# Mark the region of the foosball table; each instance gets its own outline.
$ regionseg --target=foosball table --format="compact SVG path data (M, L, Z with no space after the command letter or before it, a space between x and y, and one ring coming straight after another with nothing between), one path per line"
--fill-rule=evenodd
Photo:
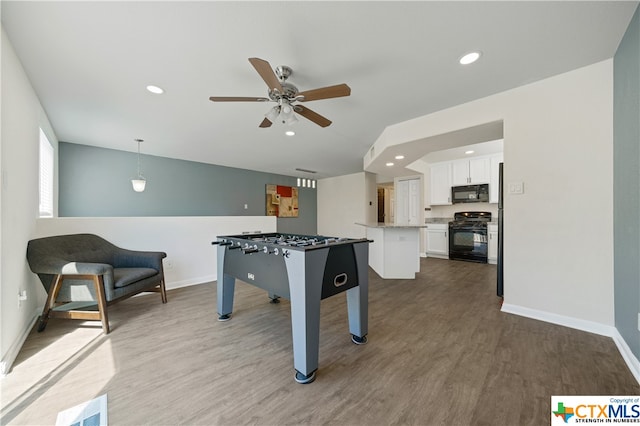
M212 244L217 245L217 311L220 322L230 320L232 312L236 279L266 290L272 302L277 303L282 296L290 301L295 377L297 383L311 383L315 378L318 367L319 347L320 301L346 291L349 331L354 344L363 344L367 343L368 323L368 246L370 240L273 233L256 233L239 235L219 236Z

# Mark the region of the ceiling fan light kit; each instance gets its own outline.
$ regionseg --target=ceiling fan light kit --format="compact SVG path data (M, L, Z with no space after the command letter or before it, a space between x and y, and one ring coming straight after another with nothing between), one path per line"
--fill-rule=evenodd
M351 91L349 85L341 84L300 92L296 86L286 80L294 73L291 68L283 65L276 67L275 71L267 61L259 58L248 58L250 62L267 85L268 89L268 98L260 97L217 97L213 96L208 99L214 102L261 102L270 101L278 103L267 112L259 127L263 128L270 127L275 121L287 125L291 125L298 121L296 113L322 127L330 126L331 121L319 114L303 106L295 103L349 96Z

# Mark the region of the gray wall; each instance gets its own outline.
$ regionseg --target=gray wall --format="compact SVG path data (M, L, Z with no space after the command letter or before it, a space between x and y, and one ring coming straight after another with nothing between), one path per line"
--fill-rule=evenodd
M265 184L296 186L296 177L287 176L147 155L141 155L141 172L147 180L146 190L141 193L134 192L130 181L137 174L137 154L133 153L70 143L59 142L59 200L58 213L60 217L114 217L137 216L258 216L265 215ZM299 218L278 218L278 232L315 234L317 227L317 198L315 189L299 188Z
M636 357L640 359L640 333L638 329L638 314L640 310L640 235L640 75L640 10L638 8L614 57L614 280L615 302L615 321L616 327Z

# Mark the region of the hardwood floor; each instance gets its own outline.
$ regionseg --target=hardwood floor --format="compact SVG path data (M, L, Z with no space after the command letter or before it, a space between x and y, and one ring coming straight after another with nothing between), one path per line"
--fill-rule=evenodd
M246 424L269 425L300 424L371 425L549 425L551 395L639 395L640 388L610 338L499 312L499 299L495 295L495 266L428 258L422 260L417 280L383 280L370 270L369 344L358 347L350 342L344 293L322 301L319 369L315 383L300 386L294 380L289 303L270 304L265 292L247 284L238 283L232 321L217 322L215 283L211 283L168 291L169 302L163 306L157 294L141 295L110 307L111 334L103 336L99 322L51 320L44 333L31 332L9 375L2 379L1 424L54 424L58 412L107 392L110 425L226 425Z

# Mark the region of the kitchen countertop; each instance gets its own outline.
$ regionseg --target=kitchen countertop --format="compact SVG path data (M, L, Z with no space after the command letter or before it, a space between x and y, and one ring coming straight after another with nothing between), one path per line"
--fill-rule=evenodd
M447 224L455 219L451 218L443 217L435 217L433 218L425 218L425 224ZM497 220L498 219L487 222L487 225L499 225Z
M434 217L430 218L425 218L425 224L447 224L452 221L453 221L453 218L449 217Z
M374 228L423 228L427 226L425 225L398 225L390 223L360 223L356 222L355 224L367 227Z

